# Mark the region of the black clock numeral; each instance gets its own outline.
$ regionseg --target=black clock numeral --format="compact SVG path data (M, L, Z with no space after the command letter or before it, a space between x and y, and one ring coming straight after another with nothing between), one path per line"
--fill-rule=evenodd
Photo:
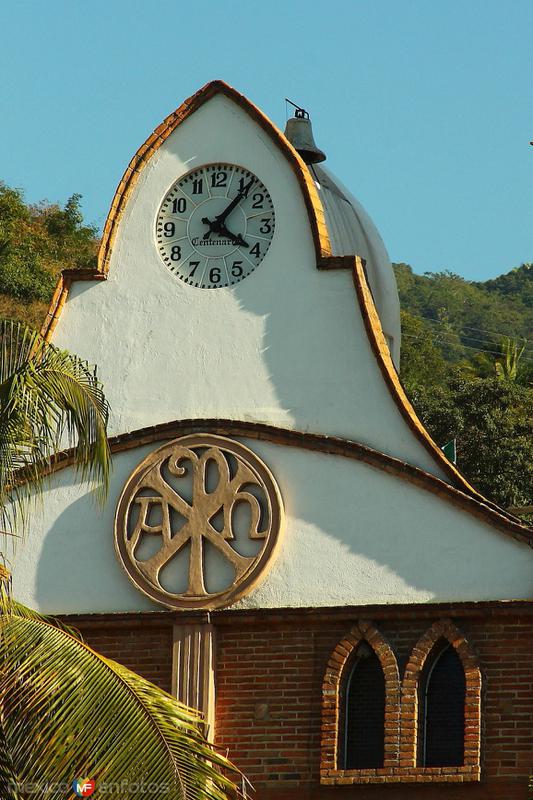
M258 192L253 195L253 198L254 202L252 205L252 209L263 209L264 199L264 194Z
M155 230L157 246L161 257L171 272L189 285L209 289L232 286L247 277L261 262L268 250L276 228L275 210L270 195L261 181L246 168L213 162L196 168L178 180L168 189L159 209ZM216 254L214 246L211 253L200 253L195 244L222 244L227 255ZM238 205L241 210L227 230L222 223ZM212 221L218 215L223 219L218 229ZM193 229L187 224L192 213ZM227 242L221 237L225 230ZM238 228L249 228L238 233Z
M185 213L187 206L186 198L180 197L180 198L174 199L172 203L172 213L176 214L177 213Z
M213 188L222 188L226 187L227 183L227 172L223 171L213 172L211 176L211 184Z
M250 182L250 177L246 178L239 178L239 187L238 191L242 194L243 197L247 198L251 187Z
M270 218L261 218L261 222L262 224L259 229L261 233L268 234L272 232L272 219Z

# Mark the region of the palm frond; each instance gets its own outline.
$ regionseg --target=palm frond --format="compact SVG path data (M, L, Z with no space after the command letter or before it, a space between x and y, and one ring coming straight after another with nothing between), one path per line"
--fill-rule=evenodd
M22 800L22 796L17 788L22 784L18 776L17 776L9 748L7 742L4 728L3 709L0 707L0 796L4 800Z
M98 654L70 632L7 599L0 617L0 777L16 775L19 787L29 784L59 787L46 795L52 799L66 797L64 786L80 776L95 779L97 787L106 784L106 795L117 800L129 795L127 787L157 785L160 789L150 795L183 800L224 800L236 794L235 785L225 774L234 769L228 760L217 752L203 737L197 713L181 705L170 696L126 668Z
M110 456L106 433L109 410L102 388L93 370L86 362L44 341L39 334L20 323L2 320L0 324L0 512L5 526L13 523L13 514L24 515L27 500L42 491L44 478L54 455L62 445L75 446L74 462L82 477L91 483L100 502L106 497L110 467Z

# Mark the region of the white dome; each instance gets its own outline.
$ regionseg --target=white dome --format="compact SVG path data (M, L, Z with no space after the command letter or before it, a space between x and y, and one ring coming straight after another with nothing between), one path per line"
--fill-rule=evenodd
M358 255L365 259L367 277L383 330L387 340L396 369L399 371L401 334L399 300L394 272L384 244L374 224L362 206L329 170L316 164L307 164L316 184L323 207L333 255Z

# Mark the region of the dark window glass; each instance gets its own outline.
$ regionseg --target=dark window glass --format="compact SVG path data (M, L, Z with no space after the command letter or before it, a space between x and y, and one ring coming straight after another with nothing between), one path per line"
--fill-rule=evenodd
M345 736L345 769L379 768L383 766L384 754L384 733L385 687L384 675L379 659L367 643L362 642L357 649L353 666L346 689L344 736Z
M422 696L420 705L421 743L420 759L423 766L431 767L464 765L464 727L465 677L462 664L453 646L446 644L439 646L435 658L431 659L421 685Z

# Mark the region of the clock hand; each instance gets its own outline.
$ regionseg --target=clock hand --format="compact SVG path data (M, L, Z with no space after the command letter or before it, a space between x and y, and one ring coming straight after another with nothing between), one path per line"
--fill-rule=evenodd
M215 219L222 224L231 212L238 204L243 197L247 194L255 179L252 177L247 185L242 188L235 197L221 214L217 215Z
M243 238L241 234L236 235L231 232L226 228L224 224L218 224L215 232L225 236L231 241L235 244L248 248L249 246Z
M202 218L202 223L208 225L209 225L209 230L202 236L203 240L207 240L209 239L211 234L214 229L214 223L213 223L207 218Z
M202 218L202 223L209 225L209 230L204 234L203 239L208 239L212 231L213 232L226 237L235 244L248 248L249 246L243 238L241 234L236 235L229 231L225 225L216 217L214 221L212 221L207 218Z

